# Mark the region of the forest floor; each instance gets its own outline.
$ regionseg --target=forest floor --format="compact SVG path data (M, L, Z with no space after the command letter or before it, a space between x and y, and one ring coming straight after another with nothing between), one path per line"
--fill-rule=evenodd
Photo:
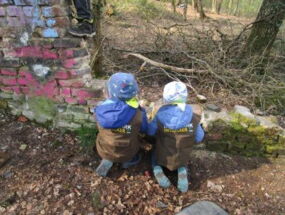
M10 158L6 164L0 168L0 214L53 214L81 214L98 215L102 214L119 215L151 215L155 214L164 215L172 215L189 205L199 200L207 200L212 201L221 206L231 214L240 215L262 214L271 215L285 214L285 157L274 160L263 158L249 158L237 156L231 156L199 149L193 151L189 165L190 173L190 190L184 194L177 191L175 173L168 173L174 185L167 189L160 188L152 175L148 152L143 152L143 159L140 164L127 170L122 170L118 164L111 169L109 176L105 178L98 177L94 171L100 160L98 154L91 150L87 151L82 148L80 142L73 133L68 133L55 129L48 129L27 121L23 118L16 118L2 111L0 117L0 151L8 152ZM105 39L104 51L106 52L105 65L106 71L111 73L118 70L129 71L136 71L140 84L144 85L142 89L142 96L152 101L158 100L161 96L162 85L169 79L161 76L154 77L145 72L137 71L143 62L136 59L125 58L124 54L130 52L139 52L143 53L156 51L155 43L157 30L153 23L163 26L171 26L177 22L173 16L153 19L146 21L132 14L106 18L103 22ZM191 10L189 17L192 24L203 29L212 25L217 24L235 35L251 20L219 15L208 15L212 18L206 22L200 22ZM222 95L206 95L211 101L211 98L222 106L228 106L236 104L236 100L227 99ZM178 21L183 24L181 16Z
M112 215L121 214L154 215L152 214L172 215L181 210L181 208L200 200L211 200L225 209L231 214L242 215L258 214L275 215L285 214L285 158L280 158L276 160L269 160L265 158L248 158L236 156L231 156L199 149L193 151L189 165L190 173L190 190L184 194L176 191L176 173L168 173L173 185L167 189L160 188L151 173L149 153L143 151L144 157L140 164L132 168L123 171L118 164L112 168L108 177L104 178L98 177L94 171L99 162L99 158L96 152L82 150L79 141L73 134L38 126L30 122L24 122L25 118L16 118L5 113L0 114L0 150L4 150L10 154L10 159L0 170L0 214L65 214L108 214Z

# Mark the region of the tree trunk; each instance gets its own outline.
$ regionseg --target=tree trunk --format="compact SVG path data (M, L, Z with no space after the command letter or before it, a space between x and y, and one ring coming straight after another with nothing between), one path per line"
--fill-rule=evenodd
M285 17L285 0L264 0L256 19L255 23L254 23L249 37L243 51L244 56L255 55L268 55L270 51L278 33L283 21Z
M213 13L217 13L217 0L212 0L212 11Z
M200 19L204 19L208 17L206 16L203 8L202 0L193 0L194 4L194 9L196 9L199 14Z
M217 5L217 14L220 14L222 6L223 0L218 0Z
M94 38L94 45L95 47L91 62L91 67L93 72L92 75L94 77L102 76L103 74L103 52L102 45L103 41L101 27L102 9L104 5L105 1L106 0L92 0L92 1L94 20L93 24L96 30L96 35Z
M184 19L186 22L187 18L188 4L188 0L185 0L185 7L183 9L183 13Z
M239 9L240 1L241 0L237 0L237 2L234 12L234 16L236 16Z
M196 0L192 0L192 6L193 10L198 10Z
M220 12L223 0L212 0L212 12L215 13L219 14Z
M173 0L171 2L174 14L175 12L176 14L176 2L177 1Z
M229 0L228 9L228 13L231 14L233 4L233 0Z

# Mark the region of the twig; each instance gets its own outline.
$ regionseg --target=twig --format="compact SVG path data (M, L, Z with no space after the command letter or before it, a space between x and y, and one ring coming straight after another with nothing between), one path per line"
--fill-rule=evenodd
M126 55L126 57L133 56L138 58L146 62L147 63L160 68L167 69L165 70L170 70L181 73L205 73L209 72L207 70L203 70L189 69L183 68L172 66L158 62L157 62L146 57L140 54L134 53L130 53Z

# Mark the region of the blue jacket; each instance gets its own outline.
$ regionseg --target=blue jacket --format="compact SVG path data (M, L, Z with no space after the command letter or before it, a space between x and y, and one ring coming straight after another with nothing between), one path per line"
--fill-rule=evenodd
M158 127L157 122L158 124L158 120L161 124L167 128L176 130L184 127L191 122L193 114L192 108L191 106L187 104L184 112L176 105L166 105L161 107L158 111L155 117L152 122L148 125L148 135L152 135L151 136L155 135ZM195 141L198 143L202 141L204 137L204 131L200 124L198 126L195 133Z
M108 129L120 128L128 124L132 119L136 113L137 109L130 106L123 101L116 99L107 99L95 108L94 110L97 121L101 127ZM141 127L140 132L145 133L147 132L147 118L146 113L144 109L142 109L142 123Z

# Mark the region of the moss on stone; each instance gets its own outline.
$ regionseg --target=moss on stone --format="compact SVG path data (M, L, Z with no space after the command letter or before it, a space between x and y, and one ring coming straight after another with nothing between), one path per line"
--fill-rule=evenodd
M55 103L51 100L47 98L43 97L32 97L27 101L30 109L35 115L37 117L44 116L47 118L53 118L56 114L57 111Z
M0 99L0 109L7 109L8 105L8 102L6 100L2 99Z
M220 119L212 122L209 127L209 134L221 134L222 138L219 140L207 140L207 148L210 150L233 154L237 154L251 157L254 156L278 156L278 154L283 153L285 148L285 137L280 135L281 131L277 128L265 128L259 125L255 120L247 118L238 114L231 114L232 118L231 120L227 122Z

